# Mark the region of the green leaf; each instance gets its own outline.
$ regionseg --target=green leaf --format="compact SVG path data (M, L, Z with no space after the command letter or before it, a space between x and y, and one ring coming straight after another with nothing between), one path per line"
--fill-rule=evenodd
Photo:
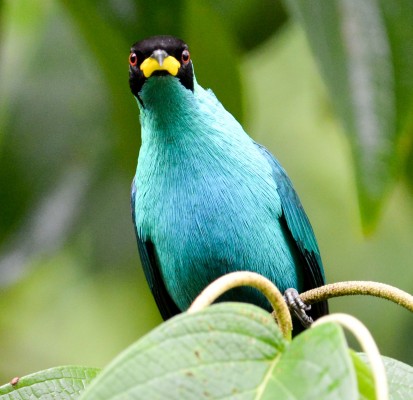
M315 328L309 329L296 337L275 366L264 393L263 398L297 399L357 399L357 380L349 354L343 331L337 324L324 324Z
M286 0L287 5L303 27L320 67L321 72L330 91L332 101L342 120L352 146L356 172L360 206L364 228L368 230L374 226L385 195L400 171L400 166L406 155L406 147L401 145L404 136L408 133L412 126L413 76L411 72L413 68L413 54L409 46L413 41L413 3L409 0L386 1L374 0L363 1L353 0L344 1L336 0L327 1Z
M388 357L382 356L386 371L389 385L390 396L391 400L411 400L413 397L413 367L394 359Z
M413 367L401 362L388 357L382 356L387 376L389 388L390 396L390 400L409 400L413 399ZM357 355L360 360L365 363L369 363L368 362L366 355L362 353L358 353Z
M74 366L63 366L40 371L20 378L16 384L9 383L0 387L0 400L21 400L32 399L45 400L53 398L60 399L77 399L84 390L97 375L100 371L99 369Z
M157 399L216 398L251 392L263 381L272 362L285 347L286 343L269 313L250 305L225 303L213 306L196 314L182 314L164 323L129 348L108 366L93 386L84 395L84 399L112 398L116 396Z
M357 377L359 394L359 400L375 400L375 391L373 377L370 368L366 364L354 351L350 350L350 354L354 365Z
M283 338L271 315L259 308L248 304L234 303L225 303L212 306L196 314L182 314L166 322L134 344L115 359L92 384L82 396L82 400L119 398L178 399L268 399L272 398L293 399L355 399L357 394L357 382L342 330L337 325L327 324L307 331L299 336L290 344Z

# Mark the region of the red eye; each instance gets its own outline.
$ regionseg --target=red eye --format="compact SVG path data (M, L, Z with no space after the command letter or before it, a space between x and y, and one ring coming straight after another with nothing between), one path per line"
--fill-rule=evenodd
M136 54L135 53L131 53L129 57L129 62L132 67L135 67L137 65L138 59Z
M190 59L190 54L188 50L183 50L181 57L181 59L183 63L184 65L185 63L185 65L189 63Z

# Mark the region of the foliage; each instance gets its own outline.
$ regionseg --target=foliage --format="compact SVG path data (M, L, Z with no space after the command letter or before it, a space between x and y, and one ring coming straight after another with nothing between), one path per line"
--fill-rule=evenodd
M366 229L376 223L380 206L389 187L393 185L411 149L411 139L413 132L413 77L411 73L413 66L413 54L411 44L413 40L413 3L408 0L400 0L392 2L372 0L361 3L357 0L325 2L321 0L309 2L304 0L287 0L290 9L306 30L307 37L319 63L321 71L331 94L331 99L340 115L352 146L362 215Z
M70 394L71 399L80 398L84 400L122 398L175 399L242 399L268 399L272 398L289 399L375 399L375 394L371 372L365 363L355 354L348 350L342 329L334 323L324 324L300 334L291 342L284 339L272 316L256 306L238 303L225 303L213 306L194 314L182 314L166 322L138 341L123 352L91 382L98 371L79 367L62 367L40 372L21 379L16 385L8 384L0 388L0 399L30 399L33 393L39 398L55 397ZM392 400L409 400L413 393L413 368L391 359L386 359L386 366Z
M41 400L46 400L52 397L62 399L77 399L79 396L97 375L100 370L93 368L89 368L74 366L66 366L62 367L57 367L42 371L20 378L17 377L8 384L0 387L0 400L11 400L30 399L35 398Z
M344 335L337 325L325 325L305 332L290 343L283 338L271 315L255 306L237 303L228 303L213 306L193 315L184 314L165 323L125 351L105 370L84 395L83 400L119 396L137 398L161 399L167 397L172 399L233 398L274 398L355 399L357 392L357 380L351 365L351 359L346 347Z
M280 1L250 0L237 3L223 0L205 1L127 0L123 1L5 0L0 1L0 293L0 374L2 380L60 363L103 365L129 343L161 322L139 267L129 208L129 190L139 147L138 111L127 85L127 58L130 45L142 37L157 33L171 33L181 36L190 44L199 83L212 88L224 105L245 124L251 135L277 155L293 179L317 234L329 282L352 278L379 280L412 291L411 250L413 209L411 195L402 184L390 191L400 176L413 187L413 157L411 123L411 16L412 4L409 0L346 2L351 8L363 4L381 24L379 49L373 48L362 71L372 77L372 92L362 92L372 101L371 108L384 113L369 115L380 127L380 159L375 150L361 145L353 93L349 93L349 77L343 65L350 62L338 31L342 23L341 2L333 1L321 9L318 2L286 1L286 9ZM350 299L338 304L368 323L385 353L413 363L411 340L412 319L405 312L368 300ZM353 180L357 182L364 225L370 226L377 222L378 209L383 209L381 222L368 242L360 238ZM305 38L286 10L302 24L330 93L328 98L305 43ZM361 15L351 9L352 20L363 33L355 43L370 39L370 17L360 24ZM338 126L333 109L340 116L345 132ZM374 85L383 72L386 85ZM325 49L337 57L329 61ZM381 207L386 194L389 200L386 207ZM354 170L347 154L352 151ZM379 58L382 44L387 52ZM348 150L345 137L352 146Z

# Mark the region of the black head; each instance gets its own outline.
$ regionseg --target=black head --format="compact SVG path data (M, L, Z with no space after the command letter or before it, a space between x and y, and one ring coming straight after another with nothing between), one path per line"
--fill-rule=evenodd
M153 76L160 75L168 75L176 76L180 81L184 87L192 91L194 90L194 81L192 64L188 47L182 40L171 36L154 36L136 43L132 46L129 58L129 82L132 93L138 98L141 89L147 79Z

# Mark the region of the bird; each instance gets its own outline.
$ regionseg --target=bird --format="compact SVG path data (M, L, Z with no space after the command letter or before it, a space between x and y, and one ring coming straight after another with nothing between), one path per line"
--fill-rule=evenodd
M132 183L131 196L132 215L141 263L149 286L164 321L185 311L204 288L221 276L234 271L251 271L261 274L270 280L282 291L302 292L325 284L325 275L318 245L312 227L289 177L276 158L263 146L255 142L244 130L240 124L224 107L210 89L205 89L197 83L188 44L174 36L162 35L144 39L132 45L129 57L129 86L140 110L141 141L136 172ZM267 299L254 288L242 287L229 290L219 300L251 303L271 312L271 307ZM313 320L328 313L328 303L324 301L313 305L307 316Z

